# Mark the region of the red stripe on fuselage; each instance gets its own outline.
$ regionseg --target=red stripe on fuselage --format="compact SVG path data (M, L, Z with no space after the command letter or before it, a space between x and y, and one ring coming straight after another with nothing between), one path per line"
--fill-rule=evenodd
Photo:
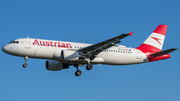
M161 56L157 56L149 55L155 53L162 51L161 50L153 46L146 44L142 44L142 45L136 48L136 49L140 50L145 54L149 61L149 62L154 61L156 61L164 59L170 58L170 56L171 55L167 54Z
M164 54L166 55L158 56L153 56L151 55L147 56L147 57L149 61L149 62L154 61L156 61L166 59L172 57L168 54Z

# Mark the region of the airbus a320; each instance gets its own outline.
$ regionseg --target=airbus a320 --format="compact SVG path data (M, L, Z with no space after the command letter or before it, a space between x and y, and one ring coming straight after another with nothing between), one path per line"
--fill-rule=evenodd
M130 35L131 37L133 32L129 33L125 33L118 36L102 42L95 44L91 44L81 43L62 41L48 40L32 38L22 38L16 39L12 41L8 44L2 47L2 49L5 53L16 56L24 57L25 61L23 65L24 69L27 65L27 61L29 57L30 58L47 59L46 64L46 68L47 70L56 71L69 68L71 66L77 67L77 71L75 73L76 76L79 76L83 73L79 70L79 66L83 66L86 65L86 70L91 70L95 64L117 65L124 65L137 64L155 61L166 59L171 57L168 53L169 53L177 49L178 48L173 48L162 51L162 49L166 32L167 28L167 25L159 25L145 41L139 47L135 48L129 48L122 45L117 45L121 42L120 40Z

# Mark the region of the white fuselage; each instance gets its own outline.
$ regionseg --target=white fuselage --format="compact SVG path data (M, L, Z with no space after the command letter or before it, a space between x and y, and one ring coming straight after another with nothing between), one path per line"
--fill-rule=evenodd
M58 58L53 55L57 54L61 54L58 52L61 52L63 50L77 50L81 48L89 46L90 44L81 43L69 42L62 41L48 40L41 39L25 38L22 38L14 40L16 42L12 42L4 46L2 49L5 52L12 55L24 57L27 56L30 58L49 59L50 59L63 62L65 63L69 63L73 64L78 63L83 64L87 64L87 62L79 60L80 61L62 61L61 58ZM139 50L134 48L129 48L119 45L121 46L115 46L110 48L105 51L101 52L94 60L90 61L92 65L93 64L99 64L118 65L137 64L141 63L148 62L148 60L145 54Z

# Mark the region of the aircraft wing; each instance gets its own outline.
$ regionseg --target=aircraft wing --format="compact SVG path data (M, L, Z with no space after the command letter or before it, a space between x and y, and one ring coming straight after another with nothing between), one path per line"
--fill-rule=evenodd
M133 32L129 33L125 33L118 36L102 42L89 46L81 49L79 51L82 57L86 58L90 58L88 59L93 60L97 55L103 51L104 51L113 46L121 42L120 40L130 35L131 35L131 37Z

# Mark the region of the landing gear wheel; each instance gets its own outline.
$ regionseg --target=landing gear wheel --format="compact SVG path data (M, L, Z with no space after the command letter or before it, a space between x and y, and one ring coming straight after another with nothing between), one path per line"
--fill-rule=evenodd
M25 63L23 65L24 68L27 67L27 63L26 65L28 58L28 56L25 56L24 59L25 59Z
M90 70L94 67L90 64L88 64L86 67L87 70Z
M75 73L76 76L79 76L83 73L79 70L77 70Z
M27 65L25 62L23 65L24 68L28 66Z

